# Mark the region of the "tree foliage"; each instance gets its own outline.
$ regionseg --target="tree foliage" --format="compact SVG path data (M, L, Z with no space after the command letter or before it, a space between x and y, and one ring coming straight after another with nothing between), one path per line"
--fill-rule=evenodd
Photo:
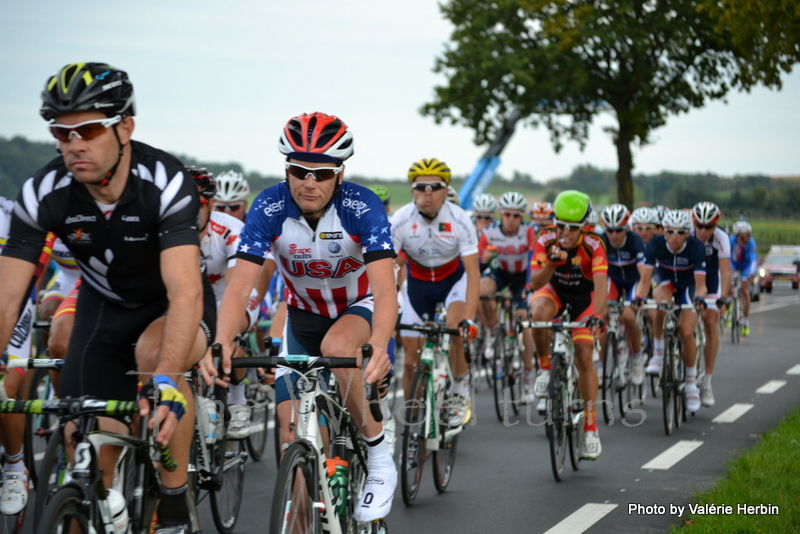
M610 130L617 152L619 166L616 176L619 200L631 207L633 200L631 144L647 145L653 130L665 124L668 117L703 105L709 100L723 98L733 86L746 89L759 82L779 86L780 72L789 70L796 58L789 54L800 33L779 35L786 44L776 48L759 41L785 28L771 29L728 13L716 2L702 3L692 0L449 0L442 7L443 14L455 27L444 53L436 61L434 70L447 76L447 85L435 87L435 98L420 110L439 122L446 120L473 128L477 144L487 143L516 108L529 124L547 126L554 148L558 151L566 138L585 146L590 124L599 113L612 112L618 125ZM722 4L758 4L757 0L723 0Z

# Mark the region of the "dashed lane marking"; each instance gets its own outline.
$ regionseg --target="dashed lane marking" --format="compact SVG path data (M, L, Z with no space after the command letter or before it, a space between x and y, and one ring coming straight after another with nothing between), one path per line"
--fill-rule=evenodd
M733 405L712 420L715 423L731 423L735 421L744 414L753 408L754 404L744 403L738 403Z
M788 383L784 380L771 380L756 390L756 394L770 394L774 393Z
M660 454L641 467L643 469L668 470L703 444L703 441L694 441L682 440Z
M544 534L578 534L583 533L617 507L618 504L587 503L579 509L546 532Z
M788 375L800 375L800 364L798 364L791 368L785 373Z

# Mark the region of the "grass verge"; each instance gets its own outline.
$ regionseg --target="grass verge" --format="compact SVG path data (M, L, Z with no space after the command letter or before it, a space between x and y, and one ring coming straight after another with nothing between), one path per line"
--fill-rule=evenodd
M800 408L786 417L782 423L764 435L760 443L744 452L730 464L724 479L707 492L698 493L692 501L692 506L700 505L731 506L731 512L718 515L695 513L680 527L673 527L670 532L685 534L736 534L764 533L775 534L800 532ZM738 505L754 506L756 510L741 510ZM777 507L777 514L774 509L769 505Z

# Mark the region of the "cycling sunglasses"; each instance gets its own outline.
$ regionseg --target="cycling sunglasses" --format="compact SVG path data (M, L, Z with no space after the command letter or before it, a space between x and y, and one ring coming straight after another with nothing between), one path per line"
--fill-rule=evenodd
M569 229L571 231L576 231L581 229L583 225L582 223L571 223L559 221L555 221L556 229L563 230Z
M716 228L716 224L705 224L694 223L695 227L699 229L703 229L708 230Z
M645 224L643 225L635 225L633 226L634 230L639 231L653 230L654 229L654 225L650 224Z
M689 232L688 230L684 230L670 229L669 228L665 230L666 233L670 235L677 235L681 236L685 235Z
M310 174L316 182L322 182L330 180L334 178L343 170L343 166L335 167L310 168L294 163L285 163L287 174L300 180L305 180Z
M607 228L605 229L606 233L619 233L624 232L626 231L625 227L618 227L614 228Z
M240 211L240 210L244 208L244 202L238 202L240 203L224 204L216 203L214 209L219 212L225 212L236 213Z
M447 188L447 184L443 182L420 182L412 184L411 189L415 191L424 193L427 192L436 192Z
M88 140L93 139L101 135L109 127L121 122L122 118L119 114L110 118L92 120L74 125L66 125L53 123L48 126L51 133L58 141L67 142L71 139L73 135L79 139Z
M501 215L506 216L513 218L522 218L522 214L517 212L509 211L504 211L506 212L501 212Z
M494 220L494 216L490 215L475 215L476 219Z

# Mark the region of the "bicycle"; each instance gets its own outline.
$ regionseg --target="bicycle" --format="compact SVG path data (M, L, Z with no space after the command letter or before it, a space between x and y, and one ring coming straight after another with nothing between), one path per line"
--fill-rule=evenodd
M743 312L741 298L741 290L742 286L741 281L741 274L738 270L733 272L731 303L729 309L729 319L731 323L731 339L733 344L740 343L741 323Z
M300 531L307 532L384 534L388 531L384 520L367 523L356 522L353 516L355 507L361 496L368 474L366 463L366 446L359 436L358 429L343 404L323 390L321 371L325 369L358 368L358 359L300 355L287 355L283 357L258 357L232 359L231 368L261 367L266 368L286 368L300 375L297 413L299 418L295 426L296 439L285 451L278 472L273 498L270 531L274 534ZM370 388L369 407L376 421L383 420L377 393L377 387L374 383ZM330 441L333 456L329 460L326 453L327 448L319 420L321 414L325 416L329 430L335 432ZM362 346L363 364L365 369L372 350L369 344Z
M251 406L251 422L249 434L245 441L250 457L255 461L260 461L263 457L268 440L268 423L271 419L269 411L274 408L274 401L272 397L273 387L261 383L261 377L255 372L249 372L245 378L247 403ZM260 320L257 324L257 328L252 330L248 334L247 339L240 342L249 357L261 353L257 338L257 331L267 331L272 324L272 320ZM269 337L265 337L263 341L268 341ZM273 430L277 434L277 427ZM264 345L271 345L271 342Z
M426 338L412 382L410 398L406 402L400 470L403 502L410 507L416 499L428 450L432 451L434 470L434 484L439 493L446 491L452 476L457 448L458 436L464 428L463 424L451 425L449 421L449 410L453 401L449 385L454 381L449 360L449 335L461 335L458 329L451 329L439 322L420 325L399 324L399 330L412 330L425 334ZM465 339L465 353L470 352Z
M136 534L148 534L160 492L155 463L160 463L167 471L177 468L166 447L155 444L147 429L146 419L140 422L139 437L100 430L97 421L98 416L134 415L139 413L138 403L82 397L36 401L0 401L0 412L49 414L61 417L65 421L74 421L76 428L71 437L75 442L74 464L65 478L65 484L59 487L50 495L36 529L37 534L60 534L68 530L87 534L125 532ZM114 511L115 488L105 488L99 463L99 450L102 445L114 445L125 449L118 465L126 458L130 467L119 472L119 487L126 488L122 492L122 508ZM193 531L199 531L197 513L189 499ZM64 434L62 425L58 434ZM133 480L120 480L130 476Z
M581 458L581 448L584 437L584 411L578 387L578 372L575 361L570 330L574 328L586 328L586 321L569 322L569 313L565 312L561 317L548 321L524 321L520 324L524 328L543 328L552 330L551 343L551 369L545 418L546 422L545 428L549 441L552 473L557 482L563 479L565 462L568 448L572 469L578 471Z
M505 421L506 414L503 408L505 391L509 391L512 409L516 416L519 412L519 402L522 396L522 371L521 348L523 344L521 323L517 317L512 295L506 290L482 298L499 301L497 334L494 340L493 359L488 362L489 370L493 377L491 381L493 387L496 415L501 422Z
M598 377L602 401L604 421L609 425L613 425L615 412L619 411L622 419L631 408L634 402L644 403L646 392L645 384L634 385L631 380L633 364L630 352L630 348L624 323L620 320L623 308L626 304L622 301L607 301L608 319L606 330L605 353L602 376ZM620 408L615 410L615 404Z

